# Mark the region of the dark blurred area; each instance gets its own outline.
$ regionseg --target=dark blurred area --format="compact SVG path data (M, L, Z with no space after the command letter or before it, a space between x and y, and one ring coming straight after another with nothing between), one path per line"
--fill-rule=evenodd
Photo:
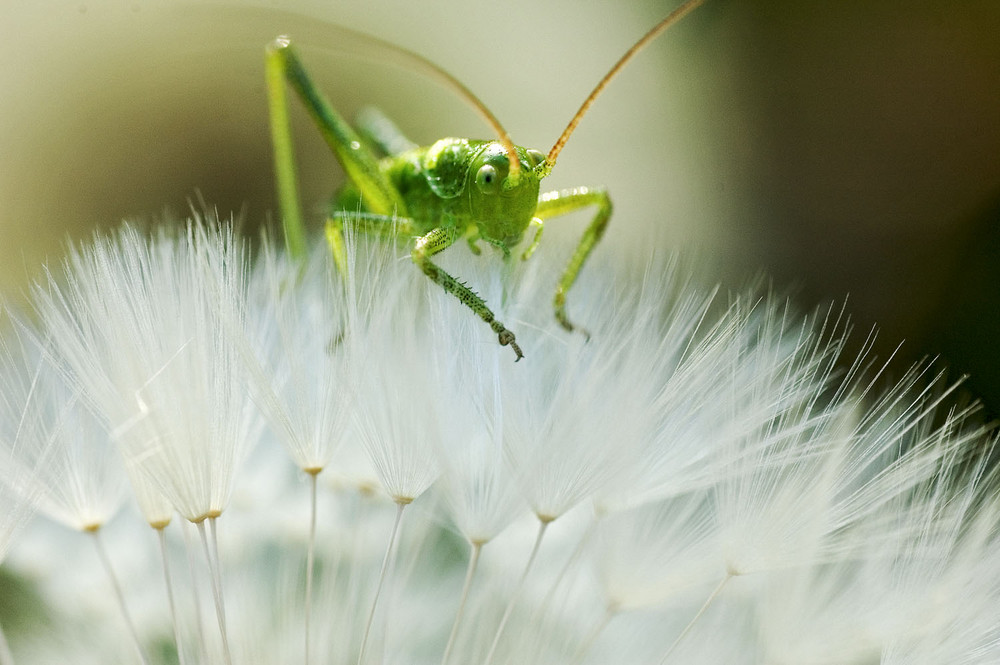
M902 339L898 363L939 354L956 374L971 373L967 387L986 401L994 417L1000 407L1000 356L995 349L1000 298L1000 48L1000 3L982 1L957 3L856 1L852 2L729 2L722 11L739 13L724 20L743 25L730 56L739 72L733 92L745 109L746 124L736 131L749 133L755 149L741 180L753 218L733 227L745 245L729 248L744 270L751 267L743 254L752 256L780 284L800 283L803 303L849 297L849 310L862 330L878 324L883 356Z
M846 298L860 336L877 324L882 358L905 341L896 361L900 367L925 355L941 355L996 414L1000 408L1000 361L996 352L1000 194L1000 6L995 0L942 3L890 0L821 2L710 0L638 58L595 106L561 157L550 185L607 184L617 203L607 249L635 259L653 243L694 253L706 276L736 290L761 272L807 307ZM127 218L155 219L167 209L182 217L199 195L224 216L241 213L247 230L269 222L274 206L262 68L263 45L278 33L291 32L334 104L349 116L363 104L376 103L420 143L449 135L485 135L475 116L451 95L400 69L331 52L330 20L420 52L466 82L503 119L517 142L545 150L591 87L629 44L676 4L663 2L431 3L402 12L391 2L295 3L211 7L175 2L6 3L0 10L0 246L0 290L16 302L43 261L58 258L67 234L78 238ZM318 211L340 177L337 166L300 111L295 118L304 204ZM496 29L504 41L483 38ZM575 234L583 221L566 222Z

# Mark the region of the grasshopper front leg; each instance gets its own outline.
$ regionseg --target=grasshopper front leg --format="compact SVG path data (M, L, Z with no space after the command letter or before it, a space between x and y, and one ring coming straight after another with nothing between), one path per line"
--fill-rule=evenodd
M437 228L418 238L411 254L413 262L430 278L472 310L483 320L490 325L492 330L498 335L499 343L503 346L509 345L517 353L515 362L523 358L523 354L515 340L515 335L498 320L482 298L433 262L431 257L452 245L460 236L457 230L450 228Z
M554 298L555 318L568 332L578 328L589 338L589 333L573 324L566 315L566 298L584 263L604 233L612 211L612 205L606 190L583 187L578 187L541 194L535 215L542 223L547 218L567 214L587 206L597 206L597 211L581 238L558 283ZM524 258L528 258L538 241L537 235L535 240ZM541 225L537 234L541 235Z
M349 269L347 255L347 249L343 233L344 222L365 233L389 238L394 238L400 235L407 236L413 236L413 223L411 219L365 212L348 212L344 210L336 210L331 207L327 217L325 232L327 243L339 273L345 282L349 277Z

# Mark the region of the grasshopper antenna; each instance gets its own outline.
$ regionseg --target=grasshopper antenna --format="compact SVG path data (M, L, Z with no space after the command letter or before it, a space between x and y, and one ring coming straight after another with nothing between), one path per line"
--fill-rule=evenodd
M624 54L604 76L581 105L551 149L546 157L541 177L547 176L555 164L557 157L583 117L595 101L614 77L624 68L626 64L646 46L667 29L705 1L703 0L687 0L651 29L630 48Z
M328 28L334 28L341 36L359 40L368 46L373 46L381 51L381 55L401 68L421 74L455 93L467 103L495 133L505 148L509 161L508 179L511 185L516 183L520 174L520 161L517 155L514 144L509 134L496 117L463 83L436 64L417 53L367 34L337 25L329 24ZM327 50L340 50L340 48L326 46Z

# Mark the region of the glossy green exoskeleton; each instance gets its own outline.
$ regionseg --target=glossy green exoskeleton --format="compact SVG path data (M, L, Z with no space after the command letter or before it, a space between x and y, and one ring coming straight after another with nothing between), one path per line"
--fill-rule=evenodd
M414 54L407 54L448 82L487 119L500 140L443 139L423 148L408 141L380 114L369 112L359 120L359 131L351 127L331 106L310 79L288 37L280 37L267 48L266 67L276 178L286 243L293 256L305 253L305 236L299 204L284 82L297 93L351 182L337 198L328 218L326 233L338 269L346 279L347 267L341 228L346 218L366 231L416 236L411 259L423 272L489 324L503 346L511 346L519 360L524 356L513 335L474 291L435 264L433 257L464 237L473 253L479 254L478 241L497 247L508 261L530 228L533 238L520 257L527 260L539 243L545 220L593 205L597 209L557 283L554 300L555 318L569 332L576 328L566 314L566 297L584 263L605 231L613 207L604 189L580 187L540 194L540 181L550 173L560 151L586 111L608 83L640 49L704 0L688 0L633 45L588 96L548 155L514 145L498 121L467 89L447 74ZM371 149L372 144L388 155L380 160ZM361 203L364 211L347 213Z

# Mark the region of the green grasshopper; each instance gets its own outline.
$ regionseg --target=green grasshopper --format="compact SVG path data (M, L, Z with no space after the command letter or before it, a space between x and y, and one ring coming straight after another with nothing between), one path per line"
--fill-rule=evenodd
M339 272L347 278L347 261L341 226L346 219L367 232L416 236L411 255L413 262L429 277L488 323L502 346L511 346L518 361L524 356L512 331L499 321L481 297L434 262L433 257L464 237L473 253L479 254L478 241L497 247L507 261L529 228L535 233L520 258L527 260L539 245L545 220L590 206L597 209L558 281L554 299L555 318L567 332L578 328L566 314L566 297L584 264L606 229L613 206L604 189L579 187L540 194L540 182L553 169L558 155L588 109L607 85L636 53L704 0L687 0L631 46L588 96L547 155L515 145L491 112L457 80L421 57L397 48L392 49L413 59L444 80L473 105L497 134L498 140L443 139L421 148L404 138L386 119L370 114L361 120L360 134L341 117L312 82L289 38L280 36L266 50L266 71L277 189L286 244L293 257L305 255L305 235L297 189L285 83L295 91L351 181L336 198L326 223L326 236ZM371 149L372 143L389 156L379 160ZM345 211L360 206L361 212Z

